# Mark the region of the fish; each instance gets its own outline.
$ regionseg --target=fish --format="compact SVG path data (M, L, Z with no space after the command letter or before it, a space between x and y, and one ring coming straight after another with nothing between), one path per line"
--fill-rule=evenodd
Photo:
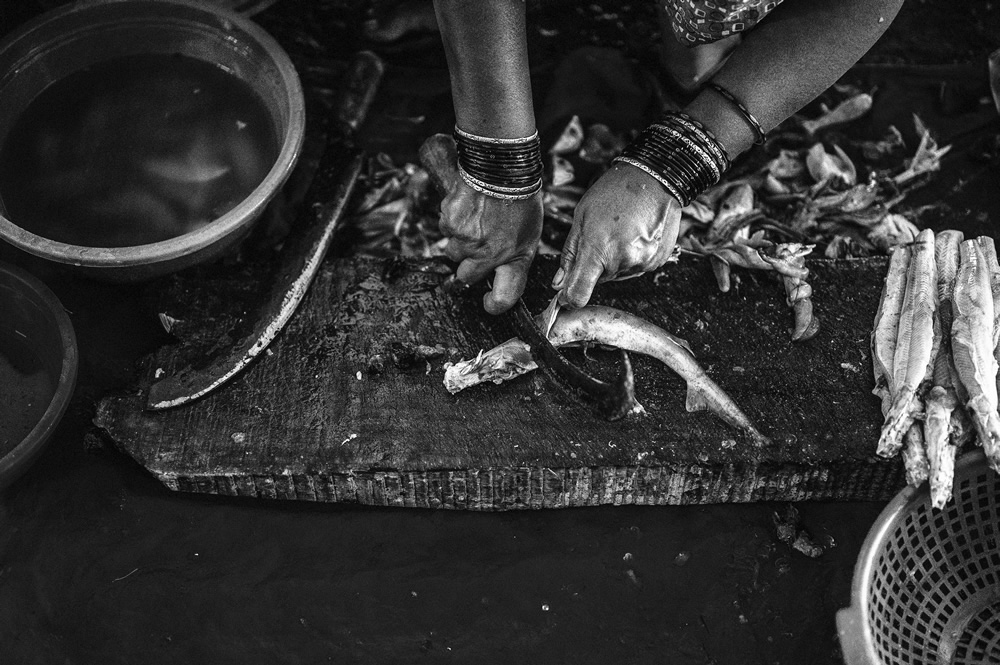
M801 123L803 128L809 135L813 135L822 129L835 125L855 120L866 114L871 108L873 104L873 99L871 95L866 93L860 93L845 100L832 109L825 112L815 120L806 120Z
M880 398L883 417L888 416L894 392L893 379L893 365L896 335L905 291L907 267L909 263L911 251L908 246L899 246L892 252L870 340L875 384L872 393Z
M929 481L932 506L941 510L952 496L955 462L958 446L965 442L958 440L965 436L967 431L961 419L960 401L955 387L958 382L952 356L950 337L952 322L952 304L959 263L959 247L964 238L962 231L946 230L937 234L935 240L935 261L937 269L938 318L942 336L939 350L934 362L932 386L925 399L923 431L929 465ZM956 436L957 430L961 430L963 434Z
M709 410L730 425L747 433L756 444L762 446L770 443L768 438L760 433L743 411L707 374L697 362L687 343L651 322L621 310L606 306L591 305L573 310L561 310L548 336L553 346L558 347L582 343L595 343L651 356L661 361L685 380L688 388L686 403L687 411Z
M936 268L934 257L934 235L932 230L924 229L911 247L911 255L907 268L906 285L897 328L892 370L893 401L886 416L877 449L878 454L884 457L891 457L898 453L903 444L902 438L921 409L919 397L933 371L934 354L941 336L936 314L937 305Z
M980 244L974 240L964 240L960 246L960 262L952 307L954 317L951 336L952 352L958 377L967 395L966 406L970 411L974 427L991 467L995 470L1000 469L1000 418L997 413L998 402L997 373L998 363L994 355L995 346L993 342L994 309L990 272Z
M930 474L929 461L923 435L923 431L919 424L915 422L910 425L904 437L905 442L902 453L905 477L909 486L916 486L929 479Z

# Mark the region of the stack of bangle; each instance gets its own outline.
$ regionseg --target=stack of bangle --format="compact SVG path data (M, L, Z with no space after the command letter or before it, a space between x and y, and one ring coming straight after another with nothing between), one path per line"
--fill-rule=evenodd
M626 163L639 168L656 179L682 206L686 206L699 194L718 182L730 166L730 161L723 147L703 125L686 114L679 112L668 112L657 122L644 129L630 145L613 161Z
M491 197L509 200L520 200L530 198L541 190L543 169L538 132L523 138L491 138L474 135L460 129L456 126L454 132L457 148L459 171L464 181L472 188Z

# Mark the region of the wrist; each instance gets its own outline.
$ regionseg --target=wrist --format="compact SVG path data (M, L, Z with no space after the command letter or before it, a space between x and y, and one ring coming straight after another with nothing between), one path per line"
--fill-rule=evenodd
M722 176L729 168L730 162L725 149L708 129L685 113L671 112L664 115L662 119L643 130L635 140L613 161L627 164L643 171L658 181L663 188L682 206L686 206L699 194L720 181Z
M495 138L479 136L463 130L456 126L455 131L459 173L467 186L490 197L512 201L530 199L541 191L543 167L541 159L540 144L537 131L523 138Z

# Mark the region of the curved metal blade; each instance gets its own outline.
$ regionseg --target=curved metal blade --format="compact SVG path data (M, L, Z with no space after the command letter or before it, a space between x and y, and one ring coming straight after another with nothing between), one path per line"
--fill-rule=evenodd
M567 388L586 401L593 403L600 414L609 420L618 420L638 407L634 394L634 377L631 364L626 352L621 350L621 368L618 376L614 382L606 382L588 374L565 358L544 335L522 300L512 310L517 331L522 340L529 344L532 354L539 366L555 375Z

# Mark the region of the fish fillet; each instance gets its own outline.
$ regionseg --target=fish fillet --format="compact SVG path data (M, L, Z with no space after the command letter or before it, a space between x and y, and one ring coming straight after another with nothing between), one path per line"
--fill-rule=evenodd
M911 247L911 257L907 269L906 286L898 324L892 370L893 397L882 431L877 451L882 457L891 457L898 453L903 444L902 438L921 409L919 394L932 376L935 346L939 345L940 333L935 337L935 328L940 326L935 315L937 306L936 269L934 254L934 233L929 229L924 229Z
M698 364L686 343L646 320L615 308L593 305L574 310L561 310L552 328L549 339L555 347L584 342L611 346L651 356L663 362L686 381L688 388L686 404L687 411L710 410L730 425L747 432L755 442L764 446L769 440L757 430L749 419L735 403L704 371Z
M932 386L925 400L925 416L923 431L929 465L929 483L933 508L942 509L952 495L955 460L958 446L965 442L958 440L965 437L967 432L962 419L964 412L958 408L960 404L955 386L958 382L951 353L950 334L952 323L952 303L959 264L959 247L964 238L961 231L947 230L937 234L935 241L935 261L937 269L938 315L942 337L939 350L934 362Z
M992 468L1000 470L1000 418L997 413L997 361L994 355L993 333L994 323L994 310L990 271L980 243L973 240L964 240L960 247L960 262L953 302L952 352L958 377L967 395L966 405L971 413L974 427Z

